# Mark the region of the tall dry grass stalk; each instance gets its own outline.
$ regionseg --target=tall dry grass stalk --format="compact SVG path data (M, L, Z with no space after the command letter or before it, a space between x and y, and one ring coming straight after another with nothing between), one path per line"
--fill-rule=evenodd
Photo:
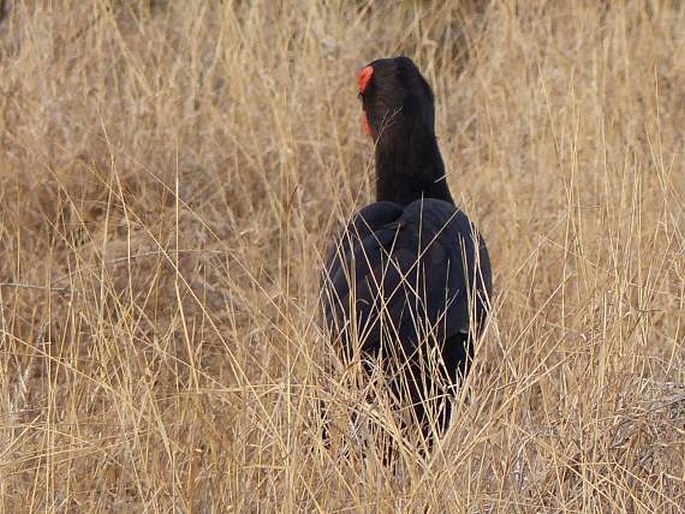
M9 0L0 27L0 510L79 512L377 511L444 512L680 512L685 504L685 58L685 12L678 2L493 2L383 4L367 2L186 2L105 0L46 2ZM319 271L327 244L353 210L372 199L372 146L362 133L353 75L369 59L401 52L413 57L433 84L438 100L438 130L453 192L487 238L496 272L495 310L449 433L426 463L409 447L396 470L384 468L373 454L364 458L344 441L323 447L316 405L323 399L336 408L338 419L365 406L328 363L331 350L317 320Z

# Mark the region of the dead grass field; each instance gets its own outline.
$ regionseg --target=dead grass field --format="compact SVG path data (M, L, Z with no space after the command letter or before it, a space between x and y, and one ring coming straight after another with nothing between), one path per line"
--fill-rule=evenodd
M0 32L0 512L684 512L685 503L685 10L679 2L497 2L481 5L418 1L406 4L332 1L248 2L69 0L50 2L7 0ZM438 131L453 193L487 238L495 271L496 307L451 431L428 463L407 449L399 472L382 468L376 459L322 444L316 406L323 398L343 413L359 406L326 363L332 350L317 323L319 268L328 243L354 209L373 199L372 144L363 134L354 75L369 59L402 53L414 58L434 86L438 101Z

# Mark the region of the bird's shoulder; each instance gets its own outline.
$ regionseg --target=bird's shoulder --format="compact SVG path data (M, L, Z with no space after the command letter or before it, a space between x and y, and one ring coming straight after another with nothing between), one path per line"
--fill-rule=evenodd
M418 237L424 238L428 237L449 241L455 237L471 235L475 232L473 225L466 214L452 203L443 200L431 198L422 198L414 201L404 206L391 202L385 201L372 203L359 210L353 217L341 235L339 240L353 241L386 245L392 240L393 246L401 245L405 239L411 241Z
M447 235L454 235L457 233L466 234L470 234L474 229L473 225L465 212L453 203L438 199L433 198L418 199L405 207L402 217L402 221L409 225L415 225L419 227L422 233L438 231Z

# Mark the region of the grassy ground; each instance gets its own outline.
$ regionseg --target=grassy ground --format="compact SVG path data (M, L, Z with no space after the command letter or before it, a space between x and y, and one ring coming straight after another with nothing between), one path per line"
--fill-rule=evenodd
M685 501L685 9L669 2L567 2L473 4L332 2L73 1L7 1L0 32L0 511L118 512L323 511L500 512L683 512ZM397 473L336 443L323 448L315 408L321 398L344 414L360 405L326 363L332 351L318 325L317 293L322 254L351 211L372 199L372 144L363 135L354 73L372 58L400 53L413 57L434 86L438 100L438 132L454 194L487 238L495 270L496 312L482 342L452 429L428 463L407 448Z

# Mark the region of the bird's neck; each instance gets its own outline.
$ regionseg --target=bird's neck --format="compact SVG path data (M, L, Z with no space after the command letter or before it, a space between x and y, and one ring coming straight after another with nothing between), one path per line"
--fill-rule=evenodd
M382 134L377 142L375 154L376 168L376 193L377 201L390 201L404 206L420 198L435 198L454 203L446 181L445 168L434 132L413 130L390 130L386 134Z

